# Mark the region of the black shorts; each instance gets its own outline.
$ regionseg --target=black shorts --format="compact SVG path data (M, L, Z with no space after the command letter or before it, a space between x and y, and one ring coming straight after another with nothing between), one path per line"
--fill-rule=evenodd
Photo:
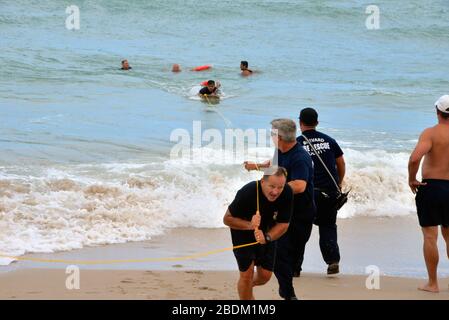
M417 212L420 226L425 227L436 226L441 225L445 227L449 227L449 180L425 179L422 181L427 183L427 185L419 186L415 199L417 208Z
M273 271L276 251L276 247L274 242L270 242L270 243L263 245L258 244L253 246L245 247L233 250L235 256L237 261L238 267L241 272L247 271L253 261L254 261L255 266L260 266L266 270Z

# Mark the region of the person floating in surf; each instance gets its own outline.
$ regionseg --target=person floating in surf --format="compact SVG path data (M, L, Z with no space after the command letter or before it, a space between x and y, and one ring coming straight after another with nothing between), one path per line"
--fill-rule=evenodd
M121 66L122 64L121 70L129 70L133 68L129 65L128 59L127 61L126 59L121 61Z
M172 72L178 73L176 72L181 72L181 69L179 64L173 64L172 68Z
M242 76L248 76L253 74L253 71L249 69L248 68L248 62L246 61L241 61L240 68L242 72L241 73Z
M211 96L214 97L218 97L218 88L214 80L208 80L207 83L207 85L202 88L199 92L198 95L201 97L207 97Z

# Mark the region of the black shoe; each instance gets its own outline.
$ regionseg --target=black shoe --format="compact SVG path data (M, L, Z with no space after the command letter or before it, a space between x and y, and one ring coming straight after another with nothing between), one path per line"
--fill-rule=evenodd
M285 300L298 300L298 298L296 296L294 292L291 296L286 297L283 293L279 287L279 293L280 297L284 299Z
M293 277L300 277L301 271L294 271L293 273Z
M327 274L329 275L338 274L339 272L339 263L337 262L333 263L332 263L328 265Z

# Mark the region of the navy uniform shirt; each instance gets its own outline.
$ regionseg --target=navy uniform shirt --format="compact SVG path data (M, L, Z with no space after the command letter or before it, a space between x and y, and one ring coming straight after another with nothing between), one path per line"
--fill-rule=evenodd
M273 160L273 164L276 164L277 159L277 165L285 168L288 174L287 181L288 182L295 180L304 180L307 184L304 193L294 194L294 206L293 210L292 221L295 220L309 222L313 222L315 215L314 190L314 182L313 184L314 174L313 163L310 156L301 145L297 143L296 145L287 152L283 153L279 150L276 151Z
M263 194L261 187L261 183L259 181L259 209L261 217L261 223L259 229L266 233L277 223L289 223L293 205L293 191L287 183L277 199L271 203ZM228 209L231 215L234 217L240 218L247 221L251 221L252 216L256 214L257 206L257 195L256 182L254 181L247 184L238 191L233 202L229 205ZM234 246L255 242L254 230L236 230L231 228L232 241Z
M339 179L336 166L336 159L342 156L343 152L335 140L327 135L315 130L309 130L302 132L309 140L312 144L338 184L339 183ZM311 155L315 167L314 176L315 174L314 183L315 188L336 190L336 187L326 170L305 139L301 135L297 139L298 143Z

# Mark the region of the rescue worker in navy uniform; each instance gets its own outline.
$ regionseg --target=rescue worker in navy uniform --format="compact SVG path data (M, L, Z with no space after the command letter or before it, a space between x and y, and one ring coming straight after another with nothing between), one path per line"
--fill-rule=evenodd
M297 128L295 122L289 119L276 119L271 122L272 128L272 139L277 148L274 155L273 160L262 163L257 165L253 163L245 162L245 168L250 171L259 167L267 167L276 161L279 166L286 168L288 175L286 180L293 191L294 199L293 212L287 232L277 242L277 250L274 271L279 283L279 295L286 300L297 300L293 285L293 275L295 264L303 259L306 244L310 237L311 232L315 215L313 178L313 165L311 157L303 147L296 141Z
M339 273L340 252L337 240L337 227L336 223L337 211L334 205L338 192L337 187L319 159L304 137L300 136L297 139L298 143L310 154L314 163L314 198L317 210L315 222L319 229L319 243L321 252L324 260L328 266L327 271L329 275ZM345 161L343 156L343 152L336 141L327 135L316 130L318 123L318 114L316 110L312 108L306 108L300 111L299 121L300 129L314 147L333 177L336 183L341 187L345 174ZM295 276L300 276L302 260L296 263Z

